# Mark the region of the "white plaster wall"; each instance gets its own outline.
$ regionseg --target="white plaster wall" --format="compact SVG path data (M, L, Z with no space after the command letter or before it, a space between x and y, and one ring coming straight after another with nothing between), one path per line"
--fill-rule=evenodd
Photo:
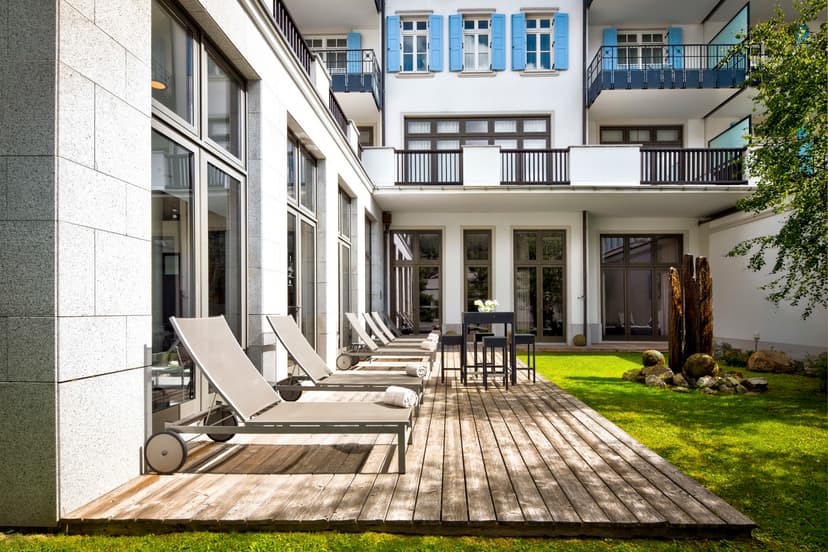
M417 76L391 73L386 73L386 145L402 148L404 136L403 120L405 116L418 116L552 114L551 147L556 148L581 143L582 65L581 31L582 27L582 4L575 0L560 0L552 5L546 0L524 0L520 4L496 2L482 5L464 0L428 1L390 0L386 2L386 15L393 15L402 10L432 10L435 15L443 15L444 71ZM530 7L554 7L569 15L569 69L545 76L523 76L522 72L511 70L511 32L510 15ZM448 15L457 13L460 8L490 8L497 13L506 14L506 70L473 76L448 70ZM518 100L516 90L521 91Z
M754 347L754 334L760 334L759 347L781 350L800 358L807 354L825 351L828 338L825 309L816 309L813 315L806 320L801 319L802 309L786 303L775 305L765 299L766 293L758 288L772 279L769 273L770 267L759 273L747 270L747 257L730 258L725 255L737 242L754 237L776 233L784 221L784 215L764 216L755 216L739 213L706 224L709 235L709 256L713 286L714 335L717 341L728 342L734 346L750 350ZM768 258L772 266L775 257L773 253Z

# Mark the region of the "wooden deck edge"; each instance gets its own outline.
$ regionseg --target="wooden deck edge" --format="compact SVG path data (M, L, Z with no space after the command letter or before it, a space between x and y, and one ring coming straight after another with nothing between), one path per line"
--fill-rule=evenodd
M528 537L604 538L707 539L749 539L756 524L677 525L666 523L592 523L538 522L534 523L520 522L400 522L333 522L325 520L302 522L287 520L240 520L236 521L194 520L183 522L170 522L162 520L96 520L62 519L58 530L67 534L137 535L197 531L226 532L317 532L324 531L347 532L378 532L407 535L451 536Z

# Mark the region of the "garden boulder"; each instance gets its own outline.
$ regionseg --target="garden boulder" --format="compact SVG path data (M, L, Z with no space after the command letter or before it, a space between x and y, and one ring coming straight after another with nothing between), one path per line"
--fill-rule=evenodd
M709 355L701 353L696 353L687 358L683 367L682 372L686 379L698 379L704 376L711 376L716 377L719 373L719 368L715 360Z
M642 354L642 363L644 367L659 365L665 365L665 360L664 355L660 351L654 350L645 350Z
M757 372L790 373L794 372L794 364L783 352L775 351L766 351L764 350L753 353L748 360L748 369Z
M644 366L641 371L642 375L646 378L648 376L652 375L661 376L662 374L669 373L672 378L673 373L670 369L663 364L655 364L657 365Z

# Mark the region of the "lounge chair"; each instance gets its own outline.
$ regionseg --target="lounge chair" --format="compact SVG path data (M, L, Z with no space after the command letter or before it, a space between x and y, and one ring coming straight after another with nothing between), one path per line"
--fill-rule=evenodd
M392 344L397 345L417 345L422 341L422 337L413 336L401 337L395 336L380 318L378 313L369 313L367 312L362 315L372 332L379 340L382 344L387 346Z
M305 374L304 380L312 382L314 386L302 386L300 380L277 384L277 389L285 400L298 400L303 390L379 392L392 385L411 389L416 392L421 403L424 389L423 378L402 374L362 373L358 371L338 372L331 371L324 361L311 346L292 317L283 315L265 316L277 337Z
M404 473L406 445L409 441L413 424L413 409L368 402L330 402L282 403L278 394L257 370L236 340L223 316L204 318L169 318L183 346L197 366L227 405L216 405L202 412L177 421L167 422L166 429L151 436L145 444L145 458L149 467L160 473L171 473L181 468L187 458L187 446L180 434L205 434L217 441L225 441L238 433L265 434L396 434L399 473Z
M337 367L342 370L349 368L354 357L362 359L370 358L375 359L382 357L387 360L411 361L418 358L428 357L429 371L433 364L436 349L426 349L414 344L404 346L380 347L368 334L354 313L345 313L346 318L364 345L365 349L345 351L337 358Z

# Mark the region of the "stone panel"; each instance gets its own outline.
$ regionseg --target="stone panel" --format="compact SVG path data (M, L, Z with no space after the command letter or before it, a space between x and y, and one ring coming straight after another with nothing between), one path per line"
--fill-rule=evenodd
M53 61L55 57L56 16L56 2L39 2L34 7L31 0L11 0L6 2L8 11L7 40L8 47L7 60L18 62Z
M125 233L126 204L126 183L67 160L61 159L59 163L58 198L58 211L61 222L68 222L83 226L121 234Z
M0 249L0 287L0 316L47 316L55 313L55 293L54 289L55 267L55 237L54 222L26 221L0 222L0 241L3 245Z
M7 318L7 337L8 341L7 350L7 381L14 382L41 382L45 383L54 382L56 374L55 361L55 317L43 317L41 318Z
M126 321L126 367L131 368L142 367L146 365L145 358L145 347L152 347L152 333L151 316L127 316Z
M58 155L63 158L69 159L90 168L94 167L94 142L95 84L63 62L59 66L58 122L60 131L58 138Z
M62 317L58 319L58 360L59 368L58 381L62 382L124 370L125 364L126 317L103 317Z
M66 64L108 91L121 97L124 93L125 83L125 49L67 2L61 2L59 42L60 61ZM115 1L115 5L121 4Z
M7 336L7 325L8 317L0 317L0 382L4 382L8 381L7 362L8 339Z
M151 193L147 189L127 184L126 187L126 235L149 241L151 237Z
M151 88L147 84L151 79L151 72L149 63L140 60L128 52L126 55L126 85L125 98L128 103L146 115L151 115Z
M7 163L8 161L6 157L0 156L0 220L8 220L8 209L6 199L8 183L7 182ZM0 89L0 98L2 98L2 89ZM2 70L2 66L0 66L0 70ZM1 20L0 25L2 25Z
M0 488L4 491L0 503L0 526L53 526L57 523L56 444L56 409L55 384L27 383L0 383L0 418L6 421L0 434ZM37 454L21 454L21 451L37 451Z
M95 128L95 149L96 169L104 173L138 186L150 189L151 148L150 141L151 135L150 118L98 87L96 91Z
M94 21L95 11L95 6L96 0L64 0L62 1L71 5L76 9L85 17L91 21Z
M66 223L58 223L59 238L58 243L58 264L57 268L58 286L57 308L59 316L91 316L95 314L95 291L96 287L95 270L95 230L88 228Z
M40 220L49 221L54 220L55 211L54 204L54 157L50 156L7 157L6 211L5 220Z
M112 37L127 50L146 64L150 64L151 50L151 40L150 36L151 24L151 3L146 0L120 0L116 2L108 0L95 2L95 24L108 35ZM145 86L145 87L148 91L150 86Z
M3 92L0 104L0 155L41 155L46 156L54 154L55 134L55 71L54 62L14 62L4 59L0 64L2 71L0 78L0 88Z
M8 32L7 28L8 22L8 2L0 3L0 60L4 60L8 59L7 50L7 40Z
M97 315L151 315L151 254L150 245L148 241L97 231L95 243L95 267L96 283L95 310Z
M60 384L59 427L60 458L58 479L60 483L60 514L64 515L140 474L142 462L142 449L144 438L144 420L145 416L143 371L138 369Z

